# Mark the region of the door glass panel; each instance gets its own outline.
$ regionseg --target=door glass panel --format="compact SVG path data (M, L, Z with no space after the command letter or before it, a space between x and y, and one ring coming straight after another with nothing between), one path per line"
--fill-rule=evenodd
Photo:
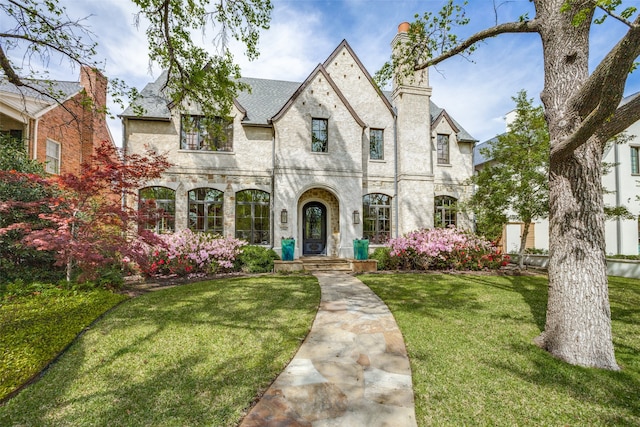
M307 208L306 213L306 217L305 232L307 238L314 239L322 239L322 209L316 206L312 206Z

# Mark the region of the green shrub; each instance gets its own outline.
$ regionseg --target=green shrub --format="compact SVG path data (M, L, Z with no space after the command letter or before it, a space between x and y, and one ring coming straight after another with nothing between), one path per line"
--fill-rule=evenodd
M391 248L387 247L377 247L369 257L371 259L378 260L377 267L378 270L395 270L399 268L399 258L390 256Z
M242 271L248 273L264 273L273 271L274 265L273 261L280 259L275 251L261 246L249 245L241 247L241 252L236 259L235 264L236 270Z
M606 258L614 259L633 260L640 260L640 255L607 255Z

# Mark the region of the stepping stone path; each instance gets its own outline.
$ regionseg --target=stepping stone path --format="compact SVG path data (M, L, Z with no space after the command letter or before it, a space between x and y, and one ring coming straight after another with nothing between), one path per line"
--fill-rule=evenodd
M317 427L340 426L384 426L403 427L416 426L410 365L402 336L392 315L384 303L362 282L347 274L336 272L317 272L321 290L321 304L310 333L293 359L241 423L241 427L276 426L281 427L308 426Z

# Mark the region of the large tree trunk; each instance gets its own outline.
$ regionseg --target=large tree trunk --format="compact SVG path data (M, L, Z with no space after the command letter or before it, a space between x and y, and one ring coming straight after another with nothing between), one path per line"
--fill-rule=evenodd
M614 358L608 297L608 283L605 259L604 218L601 184L602 143L592 138L570 155L563 157L552 156L550 160L550 231L549 294L545 330L535 342L555 356L572 364L610 369L619 369ZM571 20L575 14L591 3L587 0L578 0L571 3L572 11L560 12L564 0L535 0L545 58L545 84L542 97L549 129L551 147L562 142L577 129L584 119L569 101L588 78L589 35L591 15L581 25L574 25Z
M549 290L545 330L537 341L554 356L573 364L618 370L613 350L605 255L604 220L601 180L601 168L602 148L598 142L590 140L587 144L578 149L572 158L564 162L551 165L550 176L550 231Z

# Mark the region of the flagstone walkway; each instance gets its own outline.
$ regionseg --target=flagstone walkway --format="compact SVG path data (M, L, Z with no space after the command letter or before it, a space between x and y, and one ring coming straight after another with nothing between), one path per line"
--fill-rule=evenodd
M293 359L241 423L241 427L256 427L260 426L283 427L305 426L316 427L341 426L376 426L411 427L416 426L410 365L402 336L392 315L384 303L362 282L348 274L335 272L317 272L321 290L321 304L310 333Z

